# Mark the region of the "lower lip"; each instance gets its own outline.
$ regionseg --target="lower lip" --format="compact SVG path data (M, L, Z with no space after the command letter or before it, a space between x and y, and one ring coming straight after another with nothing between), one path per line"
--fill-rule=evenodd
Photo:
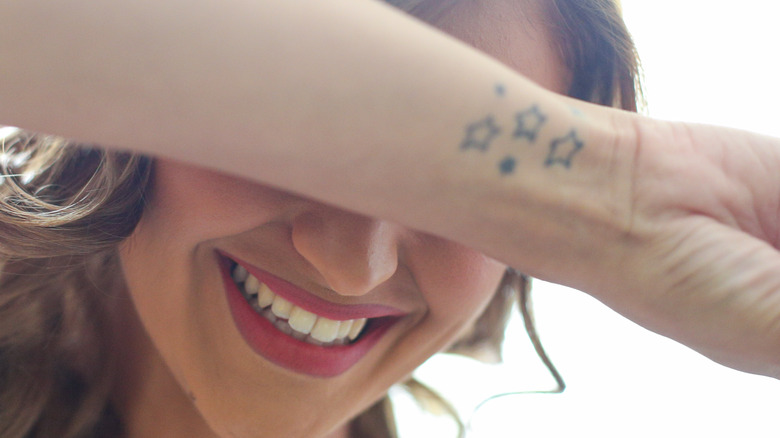
M295 372L312 376L325 378L337 376L345 372L367 354L397 320L397 318L381 318L370 320L364 332L356 342L343 346L321 347L298 340L281 332L267 319L256 312L239 291L230 274L230 262L223 257L218 256L220 268L229 306L237 329L250 347L258 354L276 365Z

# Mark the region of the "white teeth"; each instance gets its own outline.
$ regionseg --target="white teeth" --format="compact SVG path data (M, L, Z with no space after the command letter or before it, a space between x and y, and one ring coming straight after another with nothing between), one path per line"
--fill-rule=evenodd
M367 320L363 319L338 321L322 317L298 307L278 296L265 284L261 282L240 265L236 265L231 274L236 283L244 283L239 287L257 312L273 323L280 331L302 341L324 347L346 345L357 338L363 330Z
M293 307L293 304L286 300L278 296L276 296L271 307L272 312L279 318L288 319L290 316L291 311Z
M359 335L363 329L367 321L364 317L360 319L355 320L351 328L348 335L350 340L355 340Z
M243 283L241 282L247 281L246 280L248 276L248 271L243 267L239 265L237 265L234 269L232 275L233 279L238 283Z
M339 330L340 322L324 318L318 318L310 334L314 339L324 343L330 342L336 339Z
M309 334L317 321L318 317L314 314L296 306L292 310L288 322L289 324L294 330L303 334Z
M258 292L257 301L258 299L258 305L262 308L268 307L273 303L275 298L275 294L268 287L268 286L261 282Z
M250 275L245 279L244 289L247 294L251 296L257 294L260 286L259 281L255 277Z
M354 320L347 320L345 321L341 321L340 323L339 330L336 337L338 339L346 338L349 333L351 328L354 323Z

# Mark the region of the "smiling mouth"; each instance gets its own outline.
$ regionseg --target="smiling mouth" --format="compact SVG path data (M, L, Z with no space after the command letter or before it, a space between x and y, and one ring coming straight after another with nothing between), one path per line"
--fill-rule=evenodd
M236 262L232 262L231 273L232 278L244 298L257 313L272 323L279 331L296 339L304 342L323 347L341 346L356 342L366 327L368 319L364 318L341 320L334 320L306 310L275 294L268 285L260 281L243 267Z
M360 304L344 305L325 300L306 290L221 251L215 251L231 315L240 335L253 351L273 363L294 372L316 377L330 378L340 375L359 362L407 313L395 308L378 304Z

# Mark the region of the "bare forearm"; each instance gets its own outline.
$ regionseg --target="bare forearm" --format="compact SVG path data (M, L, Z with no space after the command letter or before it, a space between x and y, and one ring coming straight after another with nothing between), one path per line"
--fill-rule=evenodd
M483 90L504 76L515 76L509 69L377 2L346 0L328 2L240 1L218 2L149 1L104 3L83 0L59 4L39 1L15 2L0 8L4 21L0 46L3 55L0 119L5 123L95 141L109 146L126 147L156 153L195 153L206 163L227 153L260 148L269 156L289 148L302 151L326 144L332 151L357 155L374 146L402 139L418 142L454 134L442 131L472 111L488 108ZM240 147L225 146L226 138Z
M741 369L777 376L777 273L776 230L777 192L777 142L705 127L676 136L670 125L574 102L552 94L482 54L377 3L356 0L209 2L47 2L29 0L0 6L5 25L0 28L0 123L189 162L276 186L372 216L386 218L466 244L536 276L582 288L641 323Z
M565 255L586 261L601 228L607 234L624 225L629 187L615 181L628 181L633 150L618 148L610 117L588 106L575 111L571 104L478 52L374 2L341 0L329 2L175 2L17 2L0 10L11 25L0 30L1 58L15 60L2 65L3 84L0 88L0 122L111 146L180 159L267 183L376 216L388 218L480 248L491 255L545 277L559 270L555 265ZM574 282L591 267L581 261L564 281Z

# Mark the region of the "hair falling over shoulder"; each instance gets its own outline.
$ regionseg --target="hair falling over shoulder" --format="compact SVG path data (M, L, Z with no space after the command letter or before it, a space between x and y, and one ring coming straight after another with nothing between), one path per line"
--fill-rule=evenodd
M131 234L143 211L145 189L151 173L151 161L147 158L70 145L60 138L19 132L2 138L3 148L0 157L0 291L0 436L11 438L119 436L118 423L106 400L113 383L109 338L101 336L107 326L105 306L122 282L115 255L117 244Z
M131 234L141 217L152 181L153 161L147 157L107 151L88 145L69 144L61 138L18 131L1 137L0 170L0 436L4 438L75 438L122 437L122 422L110 401L113 382L113 356L106 311L124 286L117 256L117 246ZM558 39L560 54L574 75L569 95L604 105L635 111L640 100L638 59L615 0L552 0L547 3L548 19ZM493 300L468 333L451 350L489 360L500 360L500 350L508 315L516 302L522 306L529 334L537 341L528 302L528 281L514 270L508 270ZM375 438L397 437L391 401L385 398L352 421L352 436ZM457 416L447 402L420 383L411 381L405 387L426 406L437 406L437 410ZM389 0L413 15L419 10L440 12L460 0Z

